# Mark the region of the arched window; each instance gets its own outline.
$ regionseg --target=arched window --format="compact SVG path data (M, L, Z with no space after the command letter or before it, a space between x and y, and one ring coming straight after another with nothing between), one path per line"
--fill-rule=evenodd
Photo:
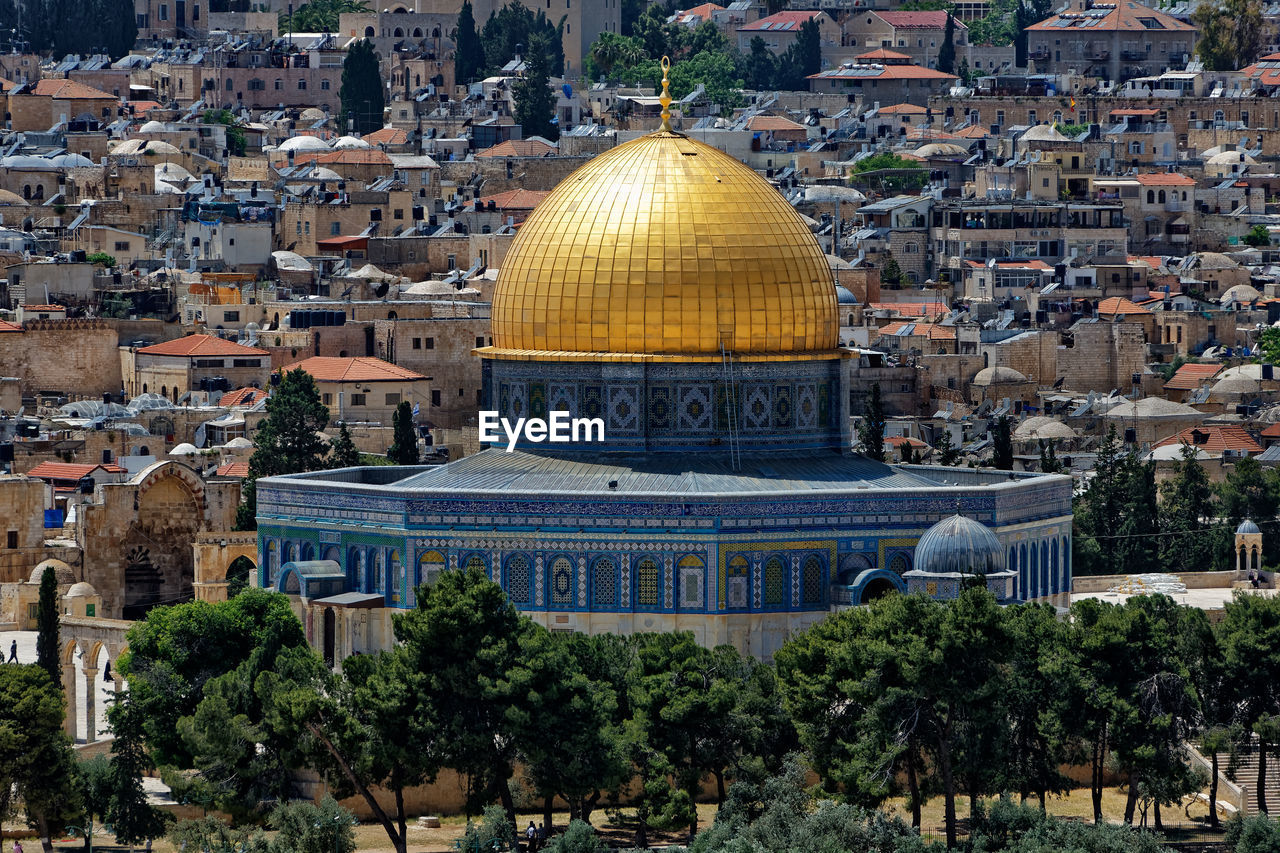
M282 553L283 555L283 563L295 562L295 548L292 543L286 542L283 547Z
M373 592L386 596L387 591L386 564L386 555L383 550L379 549L375 551L374 564L374 585Z
M369 593L371 588L369 570L368 568L370 560L368 551L362 550L358 555L356 570L357 580L357 588L360 592Z
M374 38L376 34L375 30L371 25L365 28L364 34L365 38Z
M416 38L420 38L423 36L423 32L421 28L415 27L412 31L412 37Z
M265 586L269 586L273 584L279 567L277 545L275 540L267 541L264 561L265 563Z
M1146 201L1150 204L1155 202L1155 196L1154 191L1149 189L1146 195Z
M822 582L823 570L822 560L817 555L810 555L803 563L801 569L801 588L802 604L807 605L820 605L823 601L823 592L824 586Z
M403 598L403 591L405 584L405 574L399 550L391 550L389 557L389 566L388 581L390 597L393 602L400 602Z
M1055 593L1060 590L1059 569L1059 553L1055 544L1049 547L1050 553L1050 564L1051 568L1050 575L1050 584L1049 589L1051 593Z
M680 559L677 565L679 582L680 604L681 608L703 608L704 597L705 563L697 556L689 555Z
M308 542L303 544L300 546L299 557L300 561L308 562L314 560L314 546Z
M356 591L360 590L358 568L360 560L360 554L359 549L353 547L348 549L345 567L346 581L348 591Z
M510 556L506 563L506 587L509 598L516 604L530 604L532 599L531 593L532 579L531 565L528 557L521 554Z
M596 560L592 569L592 600L594 605L598 607L616 607L618 602L617 568L615 563L607 557L601 557Z
M1017 552L1016 547L1011 545L1008 550L1007 559L1007 569L1016 573L1018 571L1017 558ZM1016 581L1017 587L1015 594L1021 596L1023 593L1019 576Z
M1030 550L1029 579L1030 583L1031 597L1040 597L1043 593L1040 581L1040 572L1039 549L1032 543Z
M574 581L572 563L568 558L562 556L553 560L550 569L550 600L552 605L559 606L571 606L573 602Z
M732 609L744 609L748 606L750 581L749 574L749 564L747 558L741 555L737 555L730 559L727 568L727 606Z
M910 563L908 558L904 553L899 553L894 555L889 564L889 570L899 576L903 575L910 570Z
M1019 546L1019 554L1018 563L1020 574L1019 584L1024 598L1033 598L1032 582L1028 560L1027 548L1025 542Z
M393 31L393 37L400 38L404 37L404 31L401 27L396 27Z
M1064 536L1060 542L1061 558L1063 570L1062 584L1065 591L1071 589L1071 555L1070 544L1068 538Z
M765 606L780 606L784 604L785 577L785 570L782 558L774 556L767 561L764 568L763 596Z
M1045 540L1040 543L1040 566L1041 576L1040 587L1043 595L1051 594L1052 590L1049 584L1049 573L1050 569L1049 550L1048 544Z
M658 563L652 558L646 557L637 562L636 577L636 603L642 607L658 607L661 600L661 581Z
M1158 203L1165 203L1167 199L1166 195L1166 191L1162 189L1158 193Z
M482 573L488 575L488 567L485 559L481 554L475 553L471 553L467 558L464 564L465 571L477 571Z
M434 586L441 574L446 568L446 561L444 556L438 551L433 550L425 552L419 556L418 565L417 585L428 587Z

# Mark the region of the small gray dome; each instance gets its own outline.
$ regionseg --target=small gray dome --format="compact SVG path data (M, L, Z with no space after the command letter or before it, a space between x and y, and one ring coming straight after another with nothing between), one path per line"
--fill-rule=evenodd
M993 532L980 522L956 514L933 525L920 538L915 548L914 571L931 574L991 574L1005 570L1006 564L1004 549Z
M836 285L837 304L842 305L857 305L858 301L855 295L845 287L841 285Z
M1240 523L1235 532L1236 536L1243 535L1261 534L1260 528L1250 519L1245 519Z

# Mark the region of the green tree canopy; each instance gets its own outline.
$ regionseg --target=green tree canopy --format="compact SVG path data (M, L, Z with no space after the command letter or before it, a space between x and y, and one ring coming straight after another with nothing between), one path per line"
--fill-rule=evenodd
M309 2L298 5L291 15L286 11L279 12L279 33L305 33L338 32L339 16L344 13L370 12L370 6L363 0L309 0Z
M476 25L471 0L464 0L458 15L454 38L456 47L455 52L455 79L460 83L471 83L481 76L485 65L485 54Z
M387 452L387 456L395 465L416 465L420 460L416 432L414 428L412 407L410 402L401 400L393 414L393 441Z
M858 437L863 449L863 454L869 458L878 461L884 462L884 444L885 416L879 383L873 383L867 398L866 410L858 425Z
M514 118L522 127L525 136L539 136L552 140L558 139L559 131L555 113L556 97L549 86L550 71L548 66L545 36L535 31L525 63L525 74L513 85Z

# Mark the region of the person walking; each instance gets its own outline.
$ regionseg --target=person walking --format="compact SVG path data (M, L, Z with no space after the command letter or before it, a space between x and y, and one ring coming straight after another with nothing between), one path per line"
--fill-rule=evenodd
M18 663L17 652L17 644L15 639L11 644L8 662L11 663Z
M533 821L530 821L525 833L527 841L526 850L531 851L536 850L537 833L537 829Z

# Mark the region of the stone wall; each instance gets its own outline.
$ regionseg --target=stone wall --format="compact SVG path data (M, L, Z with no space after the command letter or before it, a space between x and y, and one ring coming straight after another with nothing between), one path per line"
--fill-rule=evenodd
M478 176L483 182L480 186L481 195L487 196L513 189L524 189L534 191L550 191L574 170L589 160L588 156L571 157L537 157L481 158L470 161L445 161L441 163L440 179L443 184L451 181L462 186Z
M1029 331L1009 338L997 344L982 345L982 351L990 356L988 365L1009 367L1021 373L1038 386L1047 386L1052 384L1058 375L1057 357L1059 337L1056 333Z
M1063 389L1080 392L1095 391L1105 394L1116 388L1126 393L1132 386L1132 373L1143 373L1146 360L1146 342L1142 326L1131 323L1098 323L1094 324L1079 324L1073 328L1070 343L1058 350L1057 378L1062 380Z
M0 475L0 583L12 583L26 580L34 566L51 555L50 549L46 548L43 512L46 506L46 486L44 482L17 475ZM59 553L59 558L69 563L74 562ZM55 549L60 552L68 549Z
M100 320L76 319L72 320L39 320L26 322L23 333L0 334L0 375L20 378L23 395L29 395L41 391L56 391L64 394L97 397L106 392L118 392L122 385L120 363L116 350L118 341L116 331Z

